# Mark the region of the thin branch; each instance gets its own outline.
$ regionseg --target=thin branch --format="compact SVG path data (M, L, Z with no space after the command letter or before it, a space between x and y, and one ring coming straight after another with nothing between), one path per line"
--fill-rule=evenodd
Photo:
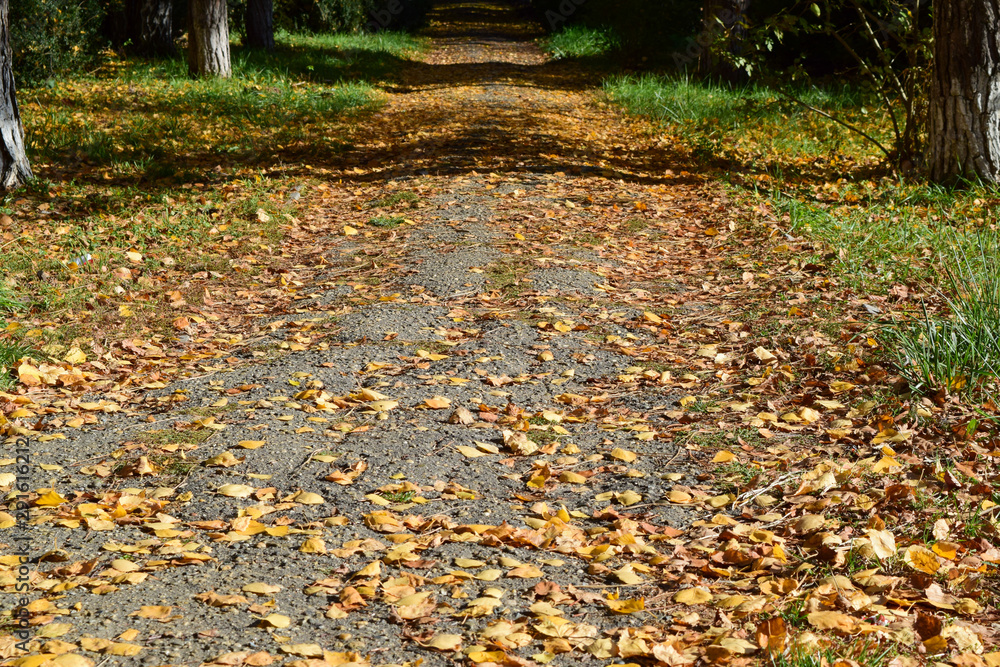
M896 141L899 142L901 135L897 120L894 113L892 104L884 89L884 85L875 74L868 65L844 39L835 31L831 30L830 33L849 53L857 61L864 72L869 76L882 99L891 120Z
M887 51L874 32L870 24L869 19L864 9L854 0L854 5L862 24L866 31L869 39L875 47L886 73L886 78L890 78L894 82L897 93L906 100L906 91L896 75Z
M859 128L822 110L812 106L782 90L776 90L779 94L813 112L837 123L863 137L879 148L888 158L892 158L892 152L876 139Z

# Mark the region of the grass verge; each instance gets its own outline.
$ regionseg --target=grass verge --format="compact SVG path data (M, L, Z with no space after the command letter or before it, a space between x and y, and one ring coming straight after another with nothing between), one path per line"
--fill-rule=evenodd
M573 59L594 58L606 56L618 47L618 41L614 33L609 29L600 29L574 25L555 32L544 40L543 47L555 59Z
M222 301L209 295L216 290L236 291L274 279L262 267L279 270L270 259L311 194L323 192L322 173L345 148L351 123L383 104L380 88L424 42L406 34L384 32L372 35L279 35L272 55L233 46L233 78L190 80L183 59L148 61L110 57L97 72L19 91L28 151L37 179L0 203L0 271L6 288L0 292L0 318L7 314L6 333L10 355L34 348L55 359L72 347L96 341L101 349L129 337L177 337L192 317L207 319L200 311ZM80 267L70 265L71 259L90 253L94 261ZM214 312L208 323L225 319Z
M1000 241L995 233L981 234L974 236L976 246L968 251L969 241L955 243L951 259L943 264L944 276L937 291L945 313L931 311L926 305L913 319L893 323L885 328L885 335L903 375L915 389L928 394L939 391L965 393L980 399L996 394L996 384L1000 375L1000 255Z
M633 75L610 78L604 86L607 97L631 113L652 119L672 142L675 157L690 171L711 171L748 210L756 211L777 236L811 241L809 254L791 258L788 266L831 275L867 303L864 316L889 322L879 330L887 356L915 389L925 392L982 389L995 375L998 284L992 209L1000 200L996 189L972 183L962 188L947 188L904 178L880 165L878 152L864 138L791 102L777 92L760 86L731 87L675 77ZM816 87L795 91L797 98L860 127L880 140L888 140L889 118L860 91L838 86L824 89ZM774 251L789 250L779 243Z

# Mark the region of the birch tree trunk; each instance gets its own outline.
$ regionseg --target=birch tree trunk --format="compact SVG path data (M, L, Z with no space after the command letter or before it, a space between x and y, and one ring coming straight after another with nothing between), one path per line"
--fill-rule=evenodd
M936 0L933 4L934 22L934 63L929 114L929 149L928 171L931 179L938 182L953 182L961 178L978 179L994 183L1000 181L1000 36L1000 0Z
M273 51L274 47L273 14L273 0L248 0L245 20L247 47Z
M10 190L19 186L33 177L25 152L24 135L17 102L12 67L12 55L8 16L8 0L0 0L0 190Z
M231 77L231 68L227 8L226 0L189 0L189 35L188 58L189 71L192 76L216 76L226 78Z

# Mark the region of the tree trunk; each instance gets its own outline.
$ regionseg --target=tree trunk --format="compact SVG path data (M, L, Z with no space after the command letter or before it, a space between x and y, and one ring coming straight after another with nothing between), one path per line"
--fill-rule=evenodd
M961 178L979 179L994 183L1000 181L1000 41L997 37L1000 26L1000 0L937 0L933 3L934 25L934 68L930 98L929 129L930 154L928 168L930 179L939 182L953 182Z
M262 49L273 52L274 46L273 15L273 0L248 0L247 5L245 22L246 34L246 45L251 48Z
M743 53L746 34L746 13L749 8L750 0L705 0L703 15L703 30L699 42L704 45L699 64L699 69L702 76L735 80L741 78L741 71L731 65L731 56L738 56Z
M0 190L10 190L19 186L33 177L25 152L24 134L15 93L15 86L12 68L12 55L8 17L8 0L0 0Z
M216 76L226 78L231 77L231 69L226 0L189 0L189 38L188 57L189 71L192 76Z
M143 56L168 56L174 54L173 31L173 0L126 0L126 17L128 37L132 43L132 53Z

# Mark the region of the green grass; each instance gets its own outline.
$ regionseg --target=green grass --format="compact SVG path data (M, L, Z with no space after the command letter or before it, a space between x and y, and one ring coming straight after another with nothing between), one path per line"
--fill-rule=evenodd
M395 228L404 222L405 218L398 216L377 216L370 219L367 224L375 227L387 229Z
M0 340L0 390L9 390L15 385L15 379L12 373L16 367L18 361L24 357L32 357L34 352L31 348L19 342L13 341Z
M416 495L414 491L399 491L397 492L380 492L380 494L384 499L393 503L402 504L412 501Z
M419 201L419 195L411 191L402 191L374 201L368 204L366 208L388 208L403 203L408 204L411 208L416 206Z
M882 645L875 641L865 639L844 645L836 645L825 648L812 650L796 649L787 650L782 654L770 657L769 661L761 663L769 667L825 667L836 664L843 659L852 660L866 667L882 667L887 664L895 654L896 650L892 644Z
M772 163L777 156L805 157L843 151L854 156L869 154L868 144L855 134L810 112L773 90L760 86L732 86L700 82L684 77L649 75L623 75L609 78L604 85L604 91L610 100L634 114L642 115L669 126L673 132L684 135L684 141L697 157L729 162L746 160L754 167L773 167ZM850 121L863 122L869 116L863 95L849 86L825 88L809 87L794 91L794 95L803 101L831 113L840 114ZM880 138L886 138L889 126L873 128Z
M577 25L565 28L549 36L544 43L544 48L551 54L554 59L573 59L598 57L606 55L618 47L618 41L613 32L607 29L598 29Z
M152 445L194 444L198 444L208 439L214 432L209 429L205 429L181 431L170 429L159 429L142 432L137 435L135 439L139 442Z
M15 382L12 372L21 358L32 356L33 349L16 340L0 340L0 390L7 390L12 388ZM0 315L22 312L27 308L24 303L16 297L12 289L6 285L0 284ZM8 325L0 316L0 331Z
M507 298L517 298L527 287L521 282L527 272L523 265L515 261L496 261L485 267L488 287L493 290L498 290Z
M734 461L715 468L714 473L722 483L720 487L727 491L737 492L748 484L756 476L761 473L761 469L752 465Z
M811 265L817 275L831 275L866 301L905 286L912 293L926 292L924 308L913 311L914 300L862 313L872 321L889 322L881 331L883 347L912 386L920 391L993 392L1000 364L1000 267L996 258L1000 244L989 230L998 193L993 187L967 183L957 189L904 179L881 163L881 152L861 136L814 113L763 86L732 87L676 77L628 75L611 78L604 85L608 98L632 113L648 117L658 125L688 170L708 172L725 183L733 198L762 211L776 234L772 252L788 253L791 247L779 239L811 240L812 251L786 256L798 266ZM859 127L883 143L891 143L888 115L875 101L849 86L800 88L792 92L797 98Z
M25 304L18 299L14 294L12 289L0 283L0 313L13 313L25 310Z
M955 237L950 259L943 263L944 277L938 290L939 299L945 303L945 312L932 312L925 307L919 315L910 320L897 320L886 328L885 337L894 353L900 370L915 390L927 392L943 391L970 394L979 398L996 393L996 384L1000 373L1000 240L995 233L981 233L977 235Z
M109 62L94 75L56 82L53 86L20 91L26 125L28 152L35 161L81 159L110 167L122 175L135 174L159 179L190 167L192 158L256 163L289 150L337 151L341 143L322 129L337 117L378 109L383 100L377 85L390 78L408 56L424 47L421 41L402 33L381 33L373 35L279 35L273 54L233 46L233 76L229 79L190 79L183 58L161 61L122 60Z
M290 210L305 204L288 198L287 191L314 186L313 168L327 165L350 146L342 140L347 126L384 103L381 89L425 43L406 34L384 32L374 35L279 35L274 54L233 47L233 78L191 80L184 58L151 61L108 56L99 70L19 91L29 156L37 177L3 210L20 224L21 236L0 255L0 275L19 287L15 298L0 290L0 314L19 310L48 318L46 328L28 327L23 341L39 348L55 339L70 343L64 332L80 324L82 337L158 333L173 335L159 292L128 304L134 315L118 315L123 298L142 281L161 281L166 274L204 272L227 284L248 281L260 273L259 265L238 258L270 255L281 240ZM63 263L87 251L94 256L94 264L72 271ZM121 279L111 272L123 266L132 272ZM142 254L139 260L125 258L128 250ZM193 304L198 294L183 295ZM413 203L405 193L399 202ZM157 317L166 321L145 326ZM11 312L10 321L24 316Z

